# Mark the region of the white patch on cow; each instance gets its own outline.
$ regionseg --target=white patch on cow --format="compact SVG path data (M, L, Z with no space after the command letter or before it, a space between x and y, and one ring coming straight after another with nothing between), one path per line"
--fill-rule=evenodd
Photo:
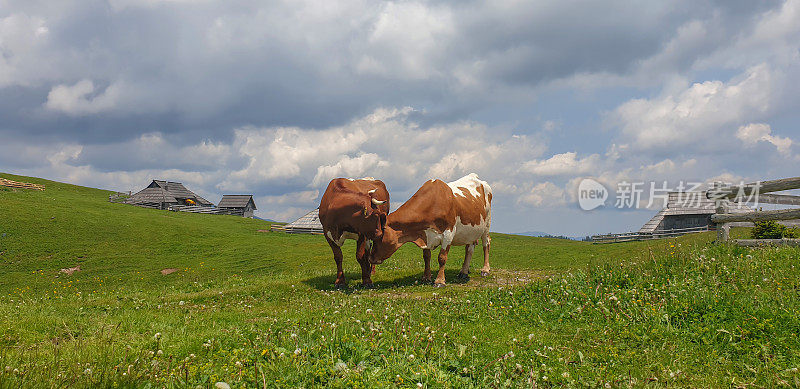
M440 246L445 248L454 245L459 246L473 244L488 233L488 219L481 218L481 223L477 225L463 224L460 217L457 215L455 225L450 229L440 232L432 228L425 230L426 240L426 247L421 247L424 249L434 249Z
M440 246L444 247L448 247L452 241L453 236L454 234L452 229L446 230L444 232L440 232L433 228L429 228L425 230L426 240L426 247L423 247L423 249L434 249Z
M488 187L490 189L487 183L479 179L476 173L471 173L455 181L447 183L454 195L457 196L466 197L461 188L467 189L470 194L476 198L480 197L480 193L476 190L479 186L483 186L485 191Z
M375 181L377 180L373 177L365 177L361 178L361 180Z
M327 231L326 236L335 244L340 247L344 244L345 240L348 239L358 240L358 234L349 232L344 232L337 238L334 237L331 233L331 231Z
M461 218L457 216L454 228L455 233L452 240L452 244L457 245L462 245L473 244L486 234L488 231L488 222L481 217L481 221L478 225L462 224L461 222Z

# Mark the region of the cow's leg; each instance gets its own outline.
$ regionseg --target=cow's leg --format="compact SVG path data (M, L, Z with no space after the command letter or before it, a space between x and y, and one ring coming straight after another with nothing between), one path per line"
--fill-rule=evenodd
M430 265L431 259L431 249L423 249L424 271L422 278L422 281L425 282L430 283L432 280Z
M482 237L482 241L484 254L484 264L481 270L481 276L488 276L490 271L489 257L489 253L491 241L488 231L486 234Z
M347 284L343 270L343 256L341 248L337 243L333 241L328 237L328 233L325 234L326 239L330 246L333 252L334 258L337 268L336 278L335 285L338 288L345 288Z
M368 253L372 251L373 247L373 242L370 240L366 240L366 250ZM376 265L374 264L370 264L371 268L371 275L375 275L376 273Z
M361 266L362 272L362 285L369 288L373 287L373 284L371 278L372 271L374 270L374 265L370 264L368 259L367 252L367 238L363 235L359 235L358 239L357 244L356 256L357 260Z
M463 263L462 268L458 275L458 279L465 281L469 281L469 271L471 264L472 257L474 252L475 244L469 244L465 246L465 258Z
M448 251L449 253L450 246L442 247L439 252L438 258L439 266L439 270L435 282L434 286L441 287L445 286L445 265L447 261Z

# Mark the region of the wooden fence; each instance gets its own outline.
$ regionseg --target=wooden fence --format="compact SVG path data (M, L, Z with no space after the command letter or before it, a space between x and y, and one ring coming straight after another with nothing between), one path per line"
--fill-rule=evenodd
M46 186L39 184L27 183L14 181L2 178L0 178L0 186L4 186L14 188L28 189L32 189L44 191Z
M707 191L707 197L715 201L716 213L711 216L711 220L717 227L717 242L728 242L731 223L769 221L767 220L780 221L800 219L800 209L791 209L760 211L737 213L730 212L732 203L746 203L755 202L769 204L794 205L800 205L800 196L788 195L777 195L769 193L800 188L800 177L790 178L723 187L717 183L713 189ZM749 239L747 240L736 240L737 244L745 246L774 245L800 245L800 239Z
M203 206L175 205L169 207L170 211L186 212L195 213L209 214L220 215L228 215L243 216L243 209L232 209Z
M109 196L109 202L116 203L124 203L132 194L132 192L128 191L130 192L116 192L110 195Z
M596 235L592 236L591 239L593 243L610 243L632 241L648 240L668 238L680 236L691 233L710 231L708 226L702 226L700 227L684 228L680 229L660 230L654 231L650 233L633 232L616 234Z

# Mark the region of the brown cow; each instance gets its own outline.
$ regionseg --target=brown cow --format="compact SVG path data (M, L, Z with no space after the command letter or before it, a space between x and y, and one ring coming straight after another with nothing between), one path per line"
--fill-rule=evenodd
M423 281L430 281L431 277L430 264L431 250L441 246L438 258L440 268L435 282L435 286L445 286L444 268L450 247L454 245L462 245L466 247L466 255L458 278L467 279L474 246L478 239L482 239L484 254L484 265L481 271L481 275L488 275L490 270L489 261L491 210L492 193L490 186L473 173L453 182L447 183L440 180L429 180L406 202L397 210L389 214L382 238L376 239L369 259L371 263L380 264L405 243L412 242L423 249L423 255L425 266Z
M379 239L382 235L389 209L389 195L383 182L372 178L358 179L336 178L331 181L322 197L319 209L319 218L322 225L325 237L331 247L337 267L337 275L335 283L336 287L346 287L346 282L342 265L343 257L341 247L347 239L355 239L357 243L356 258L361 266L363 286L372 287L371 275L374 271L374 265L370 264L368 258L368 244L374 239Z

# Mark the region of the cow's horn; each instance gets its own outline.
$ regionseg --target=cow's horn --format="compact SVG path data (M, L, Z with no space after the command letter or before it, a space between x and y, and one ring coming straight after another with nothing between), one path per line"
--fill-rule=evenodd
M371 200L374 205L380 205L386 202L384 199L384 201L380 201L376 199L372 198Z
M369 191L366 193L370 194L370 195L375 193L377 189L374 189Z

